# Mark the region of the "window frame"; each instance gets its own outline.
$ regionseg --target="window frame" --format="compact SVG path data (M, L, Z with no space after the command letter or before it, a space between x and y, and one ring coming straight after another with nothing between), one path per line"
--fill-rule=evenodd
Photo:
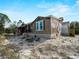
M36 21L36 31L43 31L44 25L43 20L38 20L40 21ZM37 22L38 24L38 30L37 27ZM39 24L42 22L42 25L41 25ZM42 30L41 27L41 26L42 26Z

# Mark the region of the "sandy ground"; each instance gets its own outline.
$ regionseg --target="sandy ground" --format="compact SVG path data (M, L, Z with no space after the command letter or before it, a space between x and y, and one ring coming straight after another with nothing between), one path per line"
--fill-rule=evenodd
M40 40L42 41L38 42L35 42L35 41L31 43L27 42L25 37L24 39L23 36L19 36L11 37L8 42L10 43L8 44L13 44L18 46L19 47L20 47L19 53L20 57L20 59L31 59L29 58L34 59L70 59L68 58L73 59L79 59L79 35L74 36L76 37L65 37L61 36L56 39L47 39L41 38Z

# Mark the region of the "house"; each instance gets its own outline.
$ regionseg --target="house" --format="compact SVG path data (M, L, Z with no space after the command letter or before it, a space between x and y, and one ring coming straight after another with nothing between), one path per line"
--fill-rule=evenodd
M33 36L35 35L40 37L51 38L55 38L61 35L61 28L63 20L61 20L51 15L49 16L45 16L47 17L42 16L38 16L34 21L30 23L25 25L26 26L21 26L21 27L22 32L21 30L22 34L24 32L22 31L27 32L25 33Z
M75 34L75 27L74 23L66 22L62 22L61 33L61 35L66 36L73 36L74 38Z
M68 22L63 22L62 24L61 31L61 35L65 36L69 36L70 34L70 23Z
M17 29L17 33L20 34L26 33L27 34L32 36L36 36L35 35L39 37L51 38L55 38L61 35L65 36L63 35L68 36L70 35L73 36L75 35L74 28L73 27L75 26L68 22L63 22L63 18L62 17L58 18L55 17L51 15L49 16L45 16L47 17L42 16L38 16L33 22L27 24L23 24L19 27Z
M30 23L28 24L23 24L19 27L16 28L17 33L18 35L22 35L24 33L30 33L31 31L30 27Z

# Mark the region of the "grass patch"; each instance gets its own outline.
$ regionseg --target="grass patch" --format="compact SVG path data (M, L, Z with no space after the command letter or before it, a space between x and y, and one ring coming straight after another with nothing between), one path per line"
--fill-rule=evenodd
M0 45L0 53L2 58L5 59L3 58L12 59L19 59L19 55L14 51L15 50L10 48L6 45L7 46L2 45L1 47Z

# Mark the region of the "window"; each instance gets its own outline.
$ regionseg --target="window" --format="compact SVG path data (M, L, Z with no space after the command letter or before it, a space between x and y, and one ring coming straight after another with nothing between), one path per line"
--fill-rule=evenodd
M37 21L36 24L36 31L42 31L43 29L43 20L39 20L41 21Z
M36 30L38 30L38 22L36 22Z
M43 22L40 22L40 30L43 30Z

